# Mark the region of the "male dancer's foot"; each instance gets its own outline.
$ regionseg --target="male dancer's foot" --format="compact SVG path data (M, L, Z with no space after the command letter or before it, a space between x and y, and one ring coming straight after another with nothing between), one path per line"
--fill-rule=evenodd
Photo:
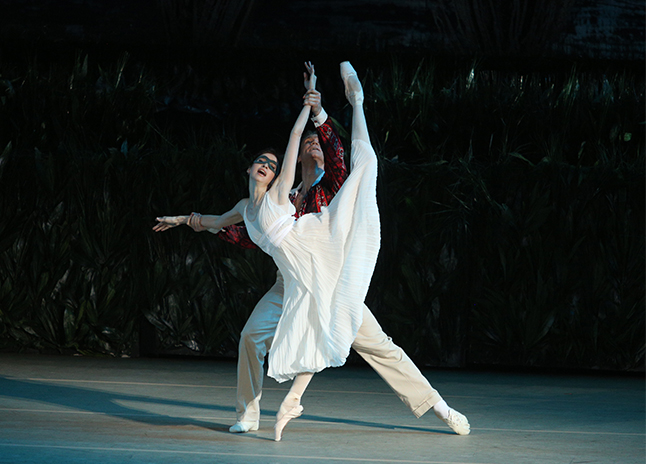
M470 432L470 425L466 416L455 410L449 407L445 401L443 400L432 406L436 416L442 420L458 435L468 435Z
M234 433L246 433L250 431L257 431L259 428L259 421L239 421L229 428L229 432Z

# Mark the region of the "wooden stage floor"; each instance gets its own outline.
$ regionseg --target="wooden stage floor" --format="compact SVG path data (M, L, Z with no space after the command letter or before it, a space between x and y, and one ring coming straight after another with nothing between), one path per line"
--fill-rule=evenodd
M468 416L473 432L468 436L457 436L431 412L417 420L382 380L369 367L351 366L327 370L315 377L303 399L304 415L289 424L282 442L273 442L273 418L288 386L266 378L260 431L244 434L229 434L228 427L235 422L235 363L225 361L185 359L123 359L56 356L0 353L0 463L273 463L413 463L472 464L603 463L640 464L645 462L645 384L643 376L547 375L501 372L426 370L422 371L451 406Z

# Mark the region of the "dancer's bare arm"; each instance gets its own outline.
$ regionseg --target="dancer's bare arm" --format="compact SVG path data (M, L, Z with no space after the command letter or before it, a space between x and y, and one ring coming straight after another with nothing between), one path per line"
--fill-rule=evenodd
M305 96L303 97L304 101L304 105L308 105L311 106L311 113L313 117L318 116L322 110L321 99L321 95L315 88L316 78L313 65L309 62L305 64L307 71L303 73L306 92ZM312 75L314 80L312 83Z
M243 199L236 204L231 210L221 215L208 215L200 216L195 214L182 216L167 216L155 218L159 222L152 228L156 232L162 232L180 225L188 225L197 231L212 229L218 230L224 227L242 222L244 218L244 209L247 205L248 199Z
M301 137L309 117L311 109L311 102L306 98L303 108L296 121L292 129L283 162L283 166L279 176L276 181L273 188L269 192L278 204L286 204L289 200L289 193L294 183L298 155ZM305 63L310 78L304 81L309 85L309 90L315 88L316 78L314 67L311 63Z

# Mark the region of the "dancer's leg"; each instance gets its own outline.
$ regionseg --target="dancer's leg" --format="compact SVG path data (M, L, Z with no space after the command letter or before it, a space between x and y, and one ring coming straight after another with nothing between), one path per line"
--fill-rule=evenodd
M417 367L404 351L392 341L383 330L369 309L364 304L363 313L363 320L352 346L355 351L364 358L373 369L384 379L397 395L410 409L416 417L420 417L442 399L439 393L435 390Z
M299 405L301 398L310 382L314 374L312 373L300 373L294 378L292 386L281 404L277 417L280 418L287 411Z
M439 394L430 384L413 362L400 347L393 343L391 338L386 335L368 308L364 304L363 320L352 346L388 384L398 396L411 410L415 416L419 418L430 409L434 410L436 416L449 425L457 434L466 435L470 433L470 426L466 416L449 407Z
M355 104L353 107L352 134L352 140L361 140L369 144L370 142L367 125L363 108L362 104Z
M260 400L262 392L264 360L274 337L275 331L282 312L283 286L282 276L278 273L276 282L257 304L249 318L241 334L238 357L237 384L237 400L236 404L237 422L229 430L234 433L242 433L258 429L260 414Z
M346 96L353 108L352 131L352 140L361 140L370 144L369 135L363 107L364 96L362 87L355 70L352 67L348 61L341 63L341 75L344 83Z
M277 418L275 428L275 440L280 442L284 428L290 420L301 415L304 408L300 404L300 400L311 380L313 376L313 373L301 373L294 378L292 386L282 403L277 414Z

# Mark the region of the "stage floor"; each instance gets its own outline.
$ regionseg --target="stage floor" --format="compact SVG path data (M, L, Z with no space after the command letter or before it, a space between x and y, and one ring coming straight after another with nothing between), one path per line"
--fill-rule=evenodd
M303 399L304 415L289 424L282 442L273 442L274 414L289 386L266 378L260 431L244 434L229 434L228 427L235 422L235 363L210 360L178 359L124 359L10 354L0 354L0 463L264 463L460 463L464 464L611 463L645 463L645 383L642 377L571 375L543 375L515 373L426 370L422 371L451 406L468 416L472 429L471 436L457 436L431 412L417 420L389 388L369 367L351 366L327 370L315 377Z

